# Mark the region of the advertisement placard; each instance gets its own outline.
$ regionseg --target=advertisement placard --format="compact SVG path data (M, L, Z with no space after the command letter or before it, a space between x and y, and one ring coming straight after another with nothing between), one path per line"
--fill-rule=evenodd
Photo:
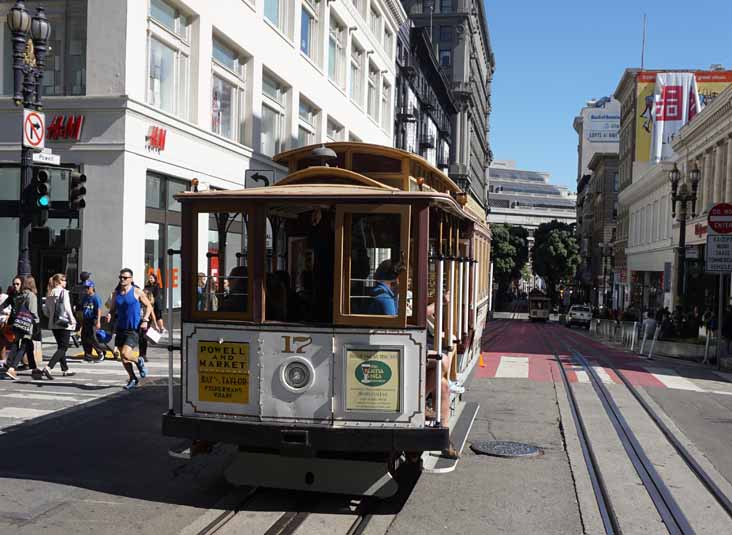
M398 412L400 408L400 363L401 351L397 349L346 349L346 372L347 376L346 387L346 411L381 411Z
M249 344L240 342L198 341L197 356L199 388L199 400L209 402L249 404Z

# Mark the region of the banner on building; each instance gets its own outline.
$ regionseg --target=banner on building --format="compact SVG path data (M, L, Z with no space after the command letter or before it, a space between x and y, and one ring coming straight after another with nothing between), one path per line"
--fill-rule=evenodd
M654 71L644 71L637 74L637 100L635 161L644 162L651 160L652 135L654 130L655 97L658 75L664 74L669 75L688 74L690 73L658 73ZM697 71L693 73L698 96L699 112L727 87L732 84L732 71Z
M655 162L672 159L673 153L671 143L678 131L698 114L701 108L695 77L693 73L659 73L656 78L656 82L651 113L653 124L651 140L650 161Z

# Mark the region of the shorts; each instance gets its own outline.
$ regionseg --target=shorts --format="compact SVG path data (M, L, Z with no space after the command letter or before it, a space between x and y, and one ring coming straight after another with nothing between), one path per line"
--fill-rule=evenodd
M139 335L137 331L129 330L125 330L121 331L115 331L115 347L121 348L125 345L133 349L137 347L139 343Z

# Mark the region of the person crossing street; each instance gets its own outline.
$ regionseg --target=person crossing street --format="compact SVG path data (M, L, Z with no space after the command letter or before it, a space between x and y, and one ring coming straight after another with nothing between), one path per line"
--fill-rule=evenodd
M92 361L92 350L96 351L97 355L97 362L101 362L105 359L106 348L97 340L96 333L101 327L101 313L102 303L100 298L96 293L95 284L92 280L88 279L83 282L85 294L81 299L80 303L82 314L82 324L81 335L85 361Z
M137 387L139 382L134 369L136 364L141 378L147 377L144 358L136 355L132 351L139 346L139 329L147 329L153 310L153 306L140 288L133 284L133 271L128 268L124 268L120 271L119 284L110 301L110 308L109 319L115 327L115 346L119 348L123 366L128 374L129 380L124 389L131 390Z

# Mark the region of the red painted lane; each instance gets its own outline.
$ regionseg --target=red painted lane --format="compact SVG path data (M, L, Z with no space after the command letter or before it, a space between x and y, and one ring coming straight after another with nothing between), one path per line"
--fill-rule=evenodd
M558 336L560 337L568 339L574 344L582 347L577 347L584 355L590 358L594 356L601 356L612 362L615 367L619 369L634 386L666 388L664 384L644 368L643 364L647 362L645 358L616 349L568 330ZM607 371L615 382L621 383L619 377L610 369L606 367ZM604 364L593 359L600 365Z

